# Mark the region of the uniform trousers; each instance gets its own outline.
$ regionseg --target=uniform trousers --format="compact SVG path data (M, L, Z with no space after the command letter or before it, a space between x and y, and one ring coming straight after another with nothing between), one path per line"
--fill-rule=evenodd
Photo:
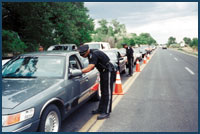
M129 71L129 75L132 75L133 73L133 58L128 58L128 65Z
M101 98L100 100L98 109L103 113L110 113L112 110L112 100L113 84L113 73L108 71L104 71L106 72L100 72L100 80L101 94Z

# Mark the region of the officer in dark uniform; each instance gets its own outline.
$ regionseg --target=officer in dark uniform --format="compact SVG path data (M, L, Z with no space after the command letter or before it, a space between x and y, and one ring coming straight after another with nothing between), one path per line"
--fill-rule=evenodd
M132 48L130 46L129 48L127 44L123 44L123 46L126 50L126 55L124 56L127 56L128 64L129 72L129 76L132 76L133 72L133 63L134 59L133 54L134 52Z
M92 111L92 114L100 114L97 118L98 120L106 118L108 118L111 112L112 108L112 101L113 83L113 74L112 72L114 68L108 56L103 52L99 50L95 49L89 49L89 46L87 45L83 45L78 48L80 55L85 58L87 57L89 60L89 64L87 68L82 69L82 73L86 73L90 71L96 67L100 73L100 77L101 93L101 97L98 108L97 109Z

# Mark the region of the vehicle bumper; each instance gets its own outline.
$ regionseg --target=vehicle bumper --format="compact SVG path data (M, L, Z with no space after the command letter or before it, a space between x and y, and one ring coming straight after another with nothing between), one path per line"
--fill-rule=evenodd
M36 132L38 128L39 124L39 120L29 123L26 124L24 123L23 122L18 124L6 127L2 127L2 132Z

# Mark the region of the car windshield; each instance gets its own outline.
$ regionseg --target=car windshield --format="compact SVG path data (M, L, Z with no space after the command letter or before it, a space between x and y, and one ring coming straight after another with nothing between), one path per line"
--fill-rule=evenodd
M2 77L5 78L30 78L45 77L58 78L62 78L64 75L65 57L63 56L20 56L10 61L4 66L3 65L2 73Z
M111 59L109 60L116 61L117 61L117 56L115 52L105 51L106 55Z
M100 44L85 44L88 45L90 49L100 49Z

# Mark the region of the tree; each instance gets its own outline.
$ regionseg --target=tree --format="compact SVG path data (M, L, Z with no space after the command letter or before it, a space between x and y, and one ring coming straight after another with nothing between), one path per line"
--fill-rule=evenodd
M25 2L27 3L19 2L6 2L2 4L2 22L3 22L2 26L4 30L8 30L16 32L19 36L22 41L27 45L27 49L25 51L36 51L40 43L45 49L51 45L57 44L61 44L73 43L78 44L82 42L92 41L91 34L94 30L94 24L93 19L91 19L87 13L89 11L84 6L84 2Z
M126 28L124 24L120 24L117 20L113 20L110 22L106 21L108 20L103 19L101 20L98 21L98 22L100 26L96 29L92 37L93 41L102 41L109 42L111 45L111 47L115 47L120 43L122 38L123 38L126 33Z
M192 40L190 38L186 37L183 38L183 39L185 43L185 44L190 45L191 45Z
M198 49L198 38L193 38L191 42L191 45L197 47Z
M27 47L24 42L22 42L17 33L12 31L2 30L2 51L5 52L15 54L19 53L23 53L24 51ZM7 56L5 54L7 53L3 53L3 56Z
M136 44L140 45L143 44L148 44L149 45L156 44L156 40L152 38L150 34L148 33L141 33L138 37L136 34L132 34L134 40Z
M168 38L168 45L175 44L176 44L176 38L171 36L171 37Z

